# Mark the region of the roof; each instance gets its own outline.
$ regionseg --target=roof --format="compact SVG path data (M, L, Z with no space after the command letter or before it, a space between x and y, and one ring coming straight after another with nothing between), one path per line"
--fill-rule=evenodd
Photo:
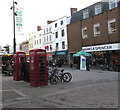
M71 18L70 24L72 24L79 21L84 20L83 17L83 11L87 9L88 9L89 13L89 18L93 16L95 16L95 12L94 14L95 10L94 6L98 4L101 4L102 8L102 12L100 13L103 13L109 11L109 2L105 2L99 1L101 2L98 2L83 9L74 13ZM120 7L120 0L118 3L118 7Z

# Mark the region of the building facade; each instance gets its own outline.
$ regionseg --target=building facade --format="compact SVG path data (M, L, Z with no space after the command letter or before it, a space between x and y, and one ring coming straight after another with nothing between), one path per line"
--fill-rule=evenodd
M48 60L52 60L54 59L58 60L59 59L63 60L64 65L66 63L67 63L68 50L67 33L67 26L70 22L70 17L65 16L57 20L53 21L47 21L47 25L42 27L41 29L36 32L33 32L35 33L29 35L28 38L29 36L29 50L38 48L45 49L47 53Z
M27 40L23 42L20 44L20 51L24 51L27 55L29 52L29 41Z
M119 55L120 51L120 11L120 2L119 2L116 0L111 0L113 1L105 2L99 2L94 4L79 11L78 11L72 15L70 23L67 27L68 37L68 51L71 59L73 56L73 54L81 50L86 50L84 51L92 53L95 59L98 63L102 63L103 58L107 63L109 63L113 60L115 60L120 63L120 59Z

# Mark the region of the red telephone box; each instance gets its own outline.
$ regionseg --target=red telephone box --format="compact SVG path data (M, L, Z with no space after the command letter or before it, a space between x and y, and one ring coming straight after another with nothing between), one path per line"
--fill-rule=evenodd
M33 86L43 86L48 84L48 75L47 66L46 51L42 49L34 49L29 51L30 57L30 85Z
M13 80L18 80L16 81L23 80L24 74L25 69L24 71L25 67L26 59L26 53L24 52L15 52L13 56L13 73L14 77L13 75Z

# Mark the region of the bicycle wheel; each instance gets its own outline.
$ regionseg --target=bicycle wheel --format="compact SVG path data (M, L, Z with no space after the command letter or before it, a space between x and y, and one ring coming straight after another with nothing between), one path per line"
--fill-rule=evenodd
M72 78L72 76L69 72L65 72L62 77L64 83L65 82L70 82Z
M49 82L54 85L58 83L58 77L55 75L51 75L49 79Z

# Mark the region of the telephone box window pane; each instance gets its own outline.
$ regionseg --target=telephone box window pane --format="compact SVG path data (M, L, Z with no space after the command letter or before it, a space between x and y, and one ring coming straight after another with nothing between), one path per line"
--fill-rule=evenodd
M31 59L31 62L34 62L34 57L31 57L30 61Z

